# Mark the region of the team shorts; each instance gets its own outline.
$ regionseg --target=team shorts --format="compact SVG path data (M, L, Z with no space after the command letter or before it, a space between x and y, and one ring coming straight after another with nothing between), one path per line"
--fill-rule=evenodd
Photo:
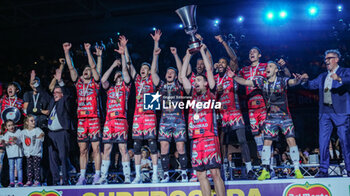
M266 117L266 109L264 106L263 108L251 109L249 109L249 116L251 129L253 136L259 135L260 134L260 130L263 130L264 126L264 124Z
M185 121L183 118L182 114L176 115L178 114L164 113L163 113L161 118L159 130L158 141L166 141L171 142L173 137L176 143L177 142L185 142L186 140L186 126Z
M144 114L142 115L134 115L133 128L132 138L134 139L141 140L156 139L156 120L157 122L156 115L154 114Z
M223 129L223 131L228 130L235 130L240 128L244 128L245 126L244 120L242 114L240 110L228 110L226 111L220 111L219 116L219 123L221 127L222 128L226 127L230 127L230 129Z
M197 171L203 171L216 168L221 168L221 161L222 163L221 156L219 140L217 136L212 136L214 137L206 137L193 139L192 144L192 159L191 157L192 164L192 168Z
M272 140L277 137L280 130L282 131L286 138L293 137L295 137L295 133L294 126L292 120L289 116L276 116L272 117L268 117L265 122L264 131L264 139Z
M78 142L94 142L99 141L101 137L100 128L100 123L99 118L82 118L78 119L78 128L77 132L78 138Z
M128 123L126 119L122 118L115 118L117 119L112 119L105 122L104 128L103 131L103 135L102 142L105 143L127 143L128 133Z

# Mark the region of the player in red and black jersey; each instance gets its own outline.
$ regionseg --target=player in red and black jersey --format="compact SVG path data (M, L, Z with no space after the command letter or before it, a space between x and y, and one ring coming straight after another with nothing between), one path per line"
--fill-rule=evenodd
M230 140L232 134L236 134L241 148L242 156L244 162L246 166L246 170L248 174L248 178L254 178L255 176L254 172L252 171L252 167L250 153L245 134L245 125L239 103L239 100L237 92L238 90L238 84L234 81L232 77L234 73L238 68L237 61L237 57L234 51L223 39L221 35L217 35L219 36L215 36L218 42L222 44L230 58L230 61L224 57L220 58L218 62L214 66L218 72L214 77L216 84L217 88L216 95L217 101L221 102L222 106L220 110L218 110L218 115L219 127L221 131L220 136L220 141L224 158L224 160L227 160L228 154L228 146L234 144Z
M188 123L189 123L189 135L192 140L193 138L192 147L192 166L197 172L197 174L200 184L202 195L207 196L211 196L211 190L207 175L207 170L210 170L214 183L215 190L217 195L221 196L225 195L225 187L220 173L221 163L221 157L220 146L218 137L216 120L215 109L194 107L195 108L190 108ZM215 93L215 82L210 61L209 60L205 53L206 46L203 44L200 51L203 58L208 78L207 76L201 75L197 75L195 79L195 88L193 88L191 82L186 76L187 64L182 67L181 74L181 79L182 79L184 88L187 94L192 94L192 101L205 103L206 102L210 102L215 99L214 91ZM184 60L189 60L191 55L188 52Z
M304 178L299 168L299 151L295 139L295 132L294 127L288 106L287 93L286 91L289 86L294 86L300 84L301 80L301 76L297 73L293 79L286 77L277 76L278 71L281 70L279 65L276 62L269 61L266 70L267 78L261 76L257 77L252 80L248 80L238 77L234 77L234 80L243 85L257 88L262 90L265 101L266 99L267 115L264 127L264 144L262 154L262 163L264 168L261 174L258 178L258 180L264 180L270 178L269 167L270 166L271 146L274 138L278 136L279 131L280 129L285 136L290 149L290 155L293 162L295 177L298 178Z
M127 41L124 36L120 36L119 50L115 50L121 55L122 62L120 62L120 59L115 60L111 67L106 71L101 80L102 85L105 90L107 90L107 112L105 125L104 125L102 141L104 144L104 150L102 156L101 176L99 184L107 184L107 177L108 171L110 164L110 154L114 143L118 143L118 147L121 154L122 160L123 171L125 178L123 183L130 183L130 158L127 152L128 125L127 118L127 109L128 99L130 91L130 77L126 66L125 49ZM119 71L116 72L113 79L114 84L109 84L108 79L114 68L119 67L122 65L122 73ZM125 43L123 47L121 43Z
M248 97L248 110L250 122L251 130L255 140L259 154L261 155L263 144L263 137L260 130L263 130L263 125L265 121L266 117L266 108L261 89L254 87L246 86L246 93ZM260 63L260 59L262 56L260 49L254 46L249 52L249 60L251 61L251 65L242 68L239 72L239 76L247 80L253 80L256 78L261 76L266 78L266 71L267 63ZM282 67L285 73L287 77L291 76L289 70L285 67ZM284 59L280 59L279 63L283 66L285 65Z
M154 54L156 59L152 65L151 70L151 74L154 82L158 88L162 96L161 103L166 103L166 108L163 108L162 111L158 135L158 141L160 142L161 152L161 161L164 172L164 177L161 182L164 183L169 182L170 177L168 172L170 164L169 149L170 142L171 142L173 138L176 143L176 148L179 153L179 161L181 166L182 172L181 176L182 178L182 182L188 182L187 172L186 174L187 164L188 160L185 152L186 132L186 128L184 115L183 111L178 107L173 107L175 103L179 104L182 100L183 93L182 80L177 78L179 74L176 68L172 67L168 67L165 77L166 81L161 81L158 75L158 57L160 49L156 49ZM180 58L178 57L176 48L172 47L170 49L175 58L176 64L178 69L181 70L182 64Z
M70 48L73 46L69 43L64 43L63 47L67 64L70 72L71 79L75 84L77 92L77 99L78 106L77 110L78 114L78 142L80 150L80 176L77 185L81 185L86 184L85 176L86 172L86 167L88 159L88 143L91 142L95 166L95 172L93 184L97 184L100 178L101 156L99 147L101 138L100 127L100 123L98 109L98 102L97 98L99 89L99 84L101 69L101 62L102 48L96 48L96 53L98 57L98 61L97 66L93 58L90 49L90 44L86 43L84 45L89 61L89 66L85 66L82 76L79 77L77 72L73 65L73 61L70 55Z
M152 183L156 183L159 182L158 175L158 154L156 136L156 115L154 110L144 110L144 93L152 93L156 92L156 86L153 80L151 73L151 68L149 63L143 62L140 69L140 74L137 74L135 69L131 62L129 64L130 74L135 83L136 95L136 102L133 123L133 130L132 137L134 140L135 164L135 170L136 174L135 178L132 183L141 183L142 180L141 175L141 148L143 140L147 140L151 152L152 164L153 168ZM157 48L160 53L159 46L159 40L162 34L160 30L156 30L154 34L150 34L154 41L154 53L153 57L152 64L155 62L157 57L155 55Z

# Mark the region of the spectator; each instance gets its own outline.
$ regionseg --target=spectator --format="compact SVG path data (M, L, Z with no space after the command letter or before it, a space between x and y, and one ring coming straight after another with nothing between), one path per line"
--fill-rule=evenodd
M49 116L48 126L49 130L48 134L50 142L49 149L50 165L50 169L52 174L53 180L53 184L56 185L60 182L60 177L59 173L60 167L59 168L60 162L62 166L63 180L62 185L68 185L68 171L69 167L68 162L68 154L70 147L70 143L68 130L73 130L73 125L70 117L70 113L72 113L69 101L70 100L70 96L66 89L65 89L63 81L61 79L61 75L62 73L58 68L54 77L55 77L59 84L59 86L56 86L53 91L53 98L51 98L49 106L50 115Z
M23 186L23 176L22 163L23 151L21 141L21 131L15 129L15 123L11 120L6 120L4 124L2 128L3 128L3 132L6 128L6 132L4 136L4 139L6 143L6 151L9 163L10 187L14 187L15 185L15 168L16 166L18 177L18 182L16 186L21 187Z

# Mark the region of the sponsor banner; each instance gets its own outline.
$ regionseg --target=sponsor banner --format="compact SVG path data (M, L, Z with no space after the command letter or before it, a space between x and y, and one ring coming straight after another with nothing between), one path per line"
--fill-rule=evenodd
M139 184L135 185L127 184L102 185L70 186L35 187L9 188L1 188L0 196L201 196L199 183L169 183L165 184ZM350 188L350 178L327 178L319 179L311 178L299 180L294 179L274 180L267 180L262 182L258 181L231 181L225 183L227 196L350 196L349 192ZM212 195L214 196L215 192L213 190Z

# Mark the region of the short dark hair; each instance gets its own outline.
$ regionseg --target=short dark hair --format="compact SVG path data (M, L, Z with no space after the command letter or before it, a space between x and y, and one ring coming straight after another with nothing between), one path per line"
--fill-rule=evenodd
M254 46L249 50L255 49L260 53L258 54L262 54L260 49L256 46Z
M16 88L16 90L18 90L20 94L21 90L21 85L20 87L19 83L12 81L14 82L10 82L7 86L7 88L10 86L15 86Z
M218 60L223 59L225 60L227 64L229 64L229 60L225 57L220 57L222 58L218 58L220 59Z
M167 70L168 71L170 69L174 70L177 75L178 73L178 72L176 68L171 66L172 67L168 67Z

